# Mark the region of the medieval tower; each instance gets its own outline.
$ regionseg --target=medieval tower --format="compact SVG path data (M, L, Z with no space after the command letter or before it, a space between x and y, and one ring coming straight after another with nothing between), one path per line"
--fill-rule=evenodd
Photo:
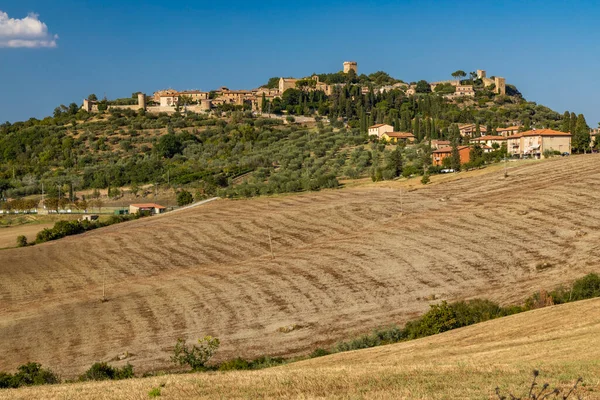
M345 73L349 73L350 70L353 70L358 76L358 71L357 62L353 61L347 61L343 63L343 72Z
M506 82L505 78L499 77L495 77L495 92L498 94L505 95L506 93Z
M144 111L147 109L146 100L146 96L145 94L140 92L139 94L138 92L138 103L139 109L143 109Z

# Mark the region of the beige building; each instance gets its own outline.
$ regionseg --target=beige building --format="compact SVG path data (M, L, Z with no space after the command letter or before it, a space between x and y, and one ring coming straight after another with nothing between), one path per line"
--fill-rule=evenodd
M381 138L384 133L387 133L395 131L394 130L393 126L386 124L377 124L368 128L368 135L371 136L377 136L377 138Z
M143 203L139 204L131 204L129 207L129 214L141 213L158 214L162 213L166 211L166 207L158 204L152 203Z
M553 151L557 151L561 153L571 153L571 143L572 135L568 133L556 131L549 129L541 129L523 132L512 136L507 137L507 149L509 156L516 156L520 158L525 157L531 157L540 158L546 150Z
M296 88L296 82L300 79L289 78L285 78L281 77L279 81L279 90L280 94L283 94L286 90Z
M196 90L187 90L189 91L184 91L178 92L179 95L184 96L190 97L193 101L198 103L202 100L207 100L209 97L209 93Z
M503 143L506 143L507 139L506 137L501 136L485 135L487 136L483 136L476 138L470 139L470 143L484 145L493 148L493 145L496 144L501 147Z
M381 139L391 143L396 143L401 142L408 143L412 143L415 141L415 137L412 133L406 132L383 132L380 138Z
M501 136L506 137L518 134L519 132L520 126L508 126L510 127L502 128L496 128L496 130L497 134Z
M475 137L476 135L477 128L476 124L472 123L468 124L461 124L458 126L460 134L460 135L464 137L467 136ZM483 134L483 135L487 133L487 129L484 125L482 127L481 124L479 129L481 134Z
M451 142L447 140L431 140L431 148L436 150L442 148L449 147L451 144Z

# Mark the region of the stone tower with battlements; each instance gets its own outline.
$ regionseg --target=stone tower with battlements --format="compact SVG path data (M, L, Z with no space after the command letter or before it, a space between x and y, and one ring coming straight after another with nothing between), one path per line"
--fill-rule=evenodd
M494 81L495 85L495 93L502 95L506 95L506 82L505 78L499 77L495 77Z
M347 61L343 63L343 72L345 73L349 73L350 70L353 70L358 76L358 71L357 62L353 61Z

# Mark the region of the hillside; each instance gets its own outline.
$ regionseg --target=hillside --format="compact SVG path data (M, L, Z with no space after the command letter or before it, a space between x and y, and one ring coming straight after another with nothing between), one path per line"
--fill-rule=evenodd
M576 393L584 399L600 399L600 365L600 314L596 311L600 305L600 298L579 302L545 308L479 324L414 341L333 355L274 368L257 371L172 375L124 381L68 384L11 390L0 390L0 399L44 398L49 399L107 398L116 399L145 399L152 388L160 388L161 398L169 399L192 398L198 399L227 398L237 399L256 398L316 398L339 399L344 398L409 399L473 399L494 398L494 387L500 387L504 395L526 396L533 368L540 371L539 384L549 383L552 390L555 386L567 392L578 377L584 378Z
M428 305L444 299L483 297L505 303L520 302L534 291L571 281L589 272L598 272L600 234L593 223L599 216L600 193L592 188L600 177L600 155L593 154L531 163L509 169L509 177L505 180L501 169L448 176L418 190L407 190L406 182L390 182L317 193L243 200L220 200L196 209L116 225L33 247L3 250L0 266L0 347L5 355L0 359L0 370L9 371L28 360L38 361L67 377L79 374L96 361L109 361L126 352L131 356L115 364L131 362L138 372L170 368L170 352L178 337L194 339L208 333L222 340L218 358L301 354L376 327L405 322L428 309ZM104 270L106 274L108 303L100 303ZM274 260L269 253L269 229L273 240ZM296 327L290 332L279 328Z

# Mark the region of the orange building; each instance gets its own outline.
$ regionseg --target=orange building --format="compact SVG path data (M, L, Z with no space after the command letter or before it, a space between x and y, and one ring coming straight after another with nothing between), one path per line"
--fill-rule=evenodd
M452 156L452 147L444 147L433 151L432 156L432 161L434 166L442 166L444 159ZM464 164L470 161L470 146L458 146L458 150L460 158L460 164Z

